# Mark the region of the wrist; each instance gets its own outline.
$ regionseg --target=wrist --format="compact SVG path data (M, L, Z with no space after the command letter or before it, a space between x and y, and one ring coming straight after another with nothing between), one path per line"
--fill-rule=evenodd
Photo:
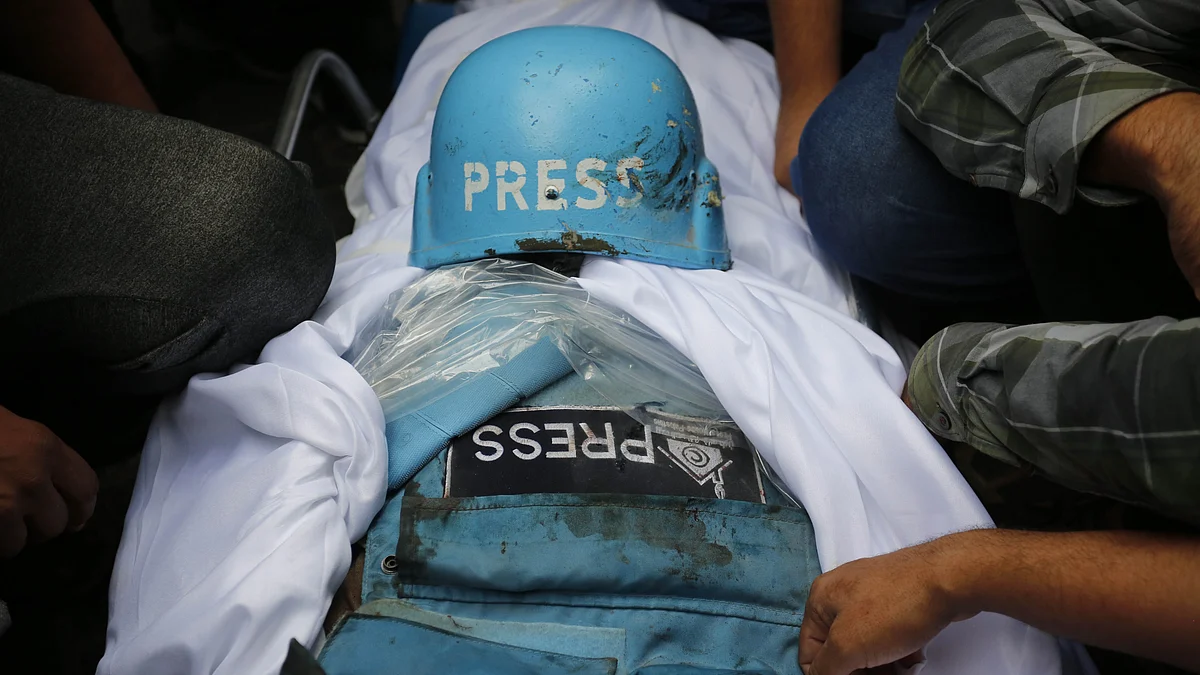
M1084 177L1099 183L1138 190L1153 196L1161 203L1169 199L1188 172L1195 170L1200 149L1196 136L1200 128L1196 121L1200 116L1200 94L1189 92L1174 92L1152 99L1139 105L1112 123L1099 134L1085 156Z
M998 530L973 530L947 535L926 545L933 547L932 566L935 576L935 587L945 609L947 619L952 622L962 621L986 610L983 599L985 594L983 589L994 568L994 555L988 552L996 549L992 540Z
M832 76L828 74L814 74L801 82L790 86L781 82L781 108L786 109L802 107L814 108L830 94L839 80L835 72Z

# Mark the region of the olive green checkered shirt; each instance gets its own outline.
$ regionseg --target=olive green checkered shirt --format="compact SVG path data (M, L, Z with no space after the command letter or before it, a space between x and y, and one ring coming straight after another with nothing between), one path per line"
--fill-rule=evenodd
M1056 323L1011 327L995 324L959 324L939 332L921 348L911 368L908 384L909 403L922 422L939 437L966 443L989 456L1015 466L1031 467L1055 482L1078 491L1106 496L1159 511L1192 523L1200 523L1200 319L1178 320L1161 317L1127 324L1074 324Z
M1077 194L1099 205L1131 203L1136 196L1078 183L1079 162L1089 142L1109 123L1139 104L1164 93L1191 89L1183 80L1194 82L1200 60L1200 0L950 0L943 2L915 38L905 58L898 87L896 113L901 123L936 154L948 171L979 186L1002 189L1066 213Z

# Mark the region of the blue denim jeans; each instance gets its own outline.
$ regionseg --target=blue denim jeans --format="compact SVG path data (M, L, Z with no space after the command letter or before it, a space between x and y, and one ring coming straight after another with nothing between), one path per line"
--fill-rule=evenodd
M1012 218L1008 195L1001 191L975 187L945 171L932 153L902 129L894 114L895 96L903 54L937 3L927 1L913 8L903 26L882 36L876 47L854 66L809 120L790 170L794 189L803 202L805 215L816 242L832 259L883 292L886 303L929 319L930 326L968 319L1023 320L1035 305ZM909 333L931 332L937 328L917 328Z

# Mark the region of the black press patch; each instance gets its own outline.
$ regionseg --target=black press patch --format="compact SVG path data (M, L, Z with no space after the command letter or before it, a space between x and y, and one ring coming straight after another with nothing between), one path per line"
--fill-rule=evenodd
M445 487L446 497L472 497L538 493L637 494L729 499L765 504L758 464L747 440L732 425L654 412L645 413L649 424L642 424L618 408L558 407L554 408L518 408L502 413L477 429L454 440L449 449Z

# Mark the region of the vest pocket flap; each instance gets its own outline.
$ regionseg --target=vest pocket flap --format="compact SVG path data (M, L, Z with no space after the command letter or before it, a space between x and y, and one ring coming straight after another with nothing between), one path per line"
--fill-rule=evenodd
M376 675L385 673L467 675L615 675L617 666L616 658L585 658L519 647L475 638L396 618L356 614L350 616L330 638L323 649L319 660L327 675Z
M810 521L804 510L730 500L638 495L531 494L462 498L430 498L406 494L401 510L396 575L400 583L448 586L518 593L541 591L691 598L754 605L798 613L802 611L812 579L819 573Z

